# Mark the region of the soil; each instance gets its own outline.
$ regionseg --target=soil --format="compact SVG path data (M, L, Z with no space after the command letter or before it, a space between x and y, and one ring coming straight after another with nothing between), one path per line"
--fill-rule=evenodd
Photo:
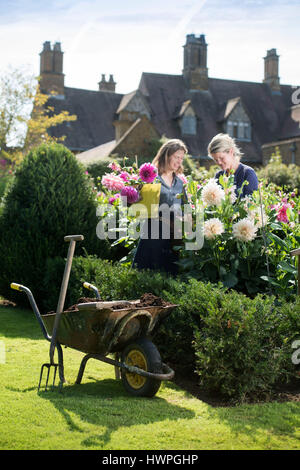
M134 304L133 308L134 308L138 309L143 307L160 306L165 307L172 304L168 303L161 298L154 295L150 293L144 293L140 298L138 302ZM124 303L124 304L120 303L120 304L110 307L115 310L124 309L128 308L128 305Z
M135 303L132 308L137 308L153 306L160 306L164 307L170 305L170 303L168 303L161 298L156 296L151 293L145 293L140 297L139 302ZM66 312L74 311L78 310L77 304L82 303L95 302L99 300L92 298L83 297L78 299L77 303L63 310ZM112 305L110 308L114 310L126 309L129 306L125 303L121 303L117 305ZM56 313L54 312L48 312L51 313Z
M171 304L165 301L161 298L156 296L151 293L146 293L142 295L139 300L139 303L135 304L139 307L156 306L167 306Z

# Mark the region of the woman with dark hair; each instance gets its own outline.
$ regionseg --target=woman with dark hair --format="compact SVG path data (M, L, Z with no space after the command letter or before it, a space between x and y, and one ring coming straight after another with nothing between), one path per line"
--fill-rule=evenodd
M141 230L141 234L134 260L132 265L140 269L152 269L161 270L173 274L178 273L178 266L175 264L178 259L178 255L173 249L174 241L174 219L177 211L181 214L181 206L184 202L182 195L185 194L182 180L177 176L184 173L182 165L184 157L187 153L187 149L185 145L181 140L175 139L171 139L162 145L159 150L152 163L158 168L158 179L161 184L158 217L146 219ZM169 208L169 211L165 211L164 208Z

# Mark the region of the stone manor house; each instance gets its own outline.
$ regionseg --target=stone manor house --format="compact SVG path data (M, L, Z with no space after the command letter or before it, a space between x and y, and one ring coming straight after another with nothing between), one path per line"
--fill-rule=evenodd
M292 96L300 95L296 87L281 84L279 76L279 57L274 49L268 50L264 60L264 77L261 83L213 78L209 77L207 65L207 44L203 33L198 37L193 34L188 34L183 49L183 70L181 75L174 75L143 72L137 89L127 94L115 93L116 82L111 74L107 81L104 73L98 84L98 91L93 91L67 87L64 85L63 56L60 43L55 43L52 48L49 41L45 42L40 57L40 85L43 92L55 91L57 95L49 97L49 104L58 112L65 110L77 116L77 121L64 123L54 128L51 135L66 136L64 143L85 164L95 163L105 157L115 155L147 155L152 141L163 136L169 138L180 138L185 142L192 157L197 158L202 166L210 166L211 160L207 155L207 146L212 137L220 132L225 132L236 138L237 143L244 154L242 161L252 166L265 165L276 146L280 146L283 162L300 164L300 104L293 103Z

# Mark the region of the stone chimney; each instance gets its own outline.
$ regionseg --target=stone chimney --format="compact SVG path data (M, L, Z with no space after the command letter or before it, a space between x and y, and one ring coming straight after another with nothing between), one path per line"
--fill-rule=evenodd
M198 38L194 34L190 34L186 36L186 44L182 47L184 47L184 61L183 76L185 80L187 87L191 90L208 90L208 79L207 56L207 44L205 40L205 37L202 33Z
M279 66L279 57L276 52L276 49L271 49L267 51L267 55L264 59L264 78L263 83L265 83L269 85L272 91L276 92L280 92L280 82L278 74Z
M57 95L64 95L64 85L63 62L63 53L61 50L61 44L58 42L54 43L53 50L49 41L46 41L43 45L43 49L40 55L40 88L42 92L48 94L52 91L56 92Z
M106 81L105 74L102 74L102 77L100 82L98 82L99 87L99 91L115 92L115 90L116 82L114 82L113 75L110 75L108 81Z

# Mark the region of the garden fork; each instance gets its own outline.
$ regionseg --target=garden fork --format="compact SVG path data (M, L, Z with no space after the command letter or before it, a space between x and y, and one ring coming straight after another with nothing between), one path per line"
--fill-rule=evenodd
M50 373L51 368L55 369L54 370L52 387L54 386L56 377L57 369L59 370L60 382L59 387L61 390L64 380L62 365L62 352L61 347L59 343L57 343L57 333L59 325L61 315L63 311L67 289L72 263L73 256L74 254L76 241L81 241L85 238L81 235L70 235L64 237L64 241L70 242L68 250L67 259L63 276L59 298L57 306L54 324L51 338L50 339L50 348L49 352L50 358L50 363L44 363L41 368L40 377L38 388L38 392L41 385L44 369L47 369L47 374L45 388L45 392L47 389ZM58 363L54 363L54 356L55 348L57 348L58 354Z

